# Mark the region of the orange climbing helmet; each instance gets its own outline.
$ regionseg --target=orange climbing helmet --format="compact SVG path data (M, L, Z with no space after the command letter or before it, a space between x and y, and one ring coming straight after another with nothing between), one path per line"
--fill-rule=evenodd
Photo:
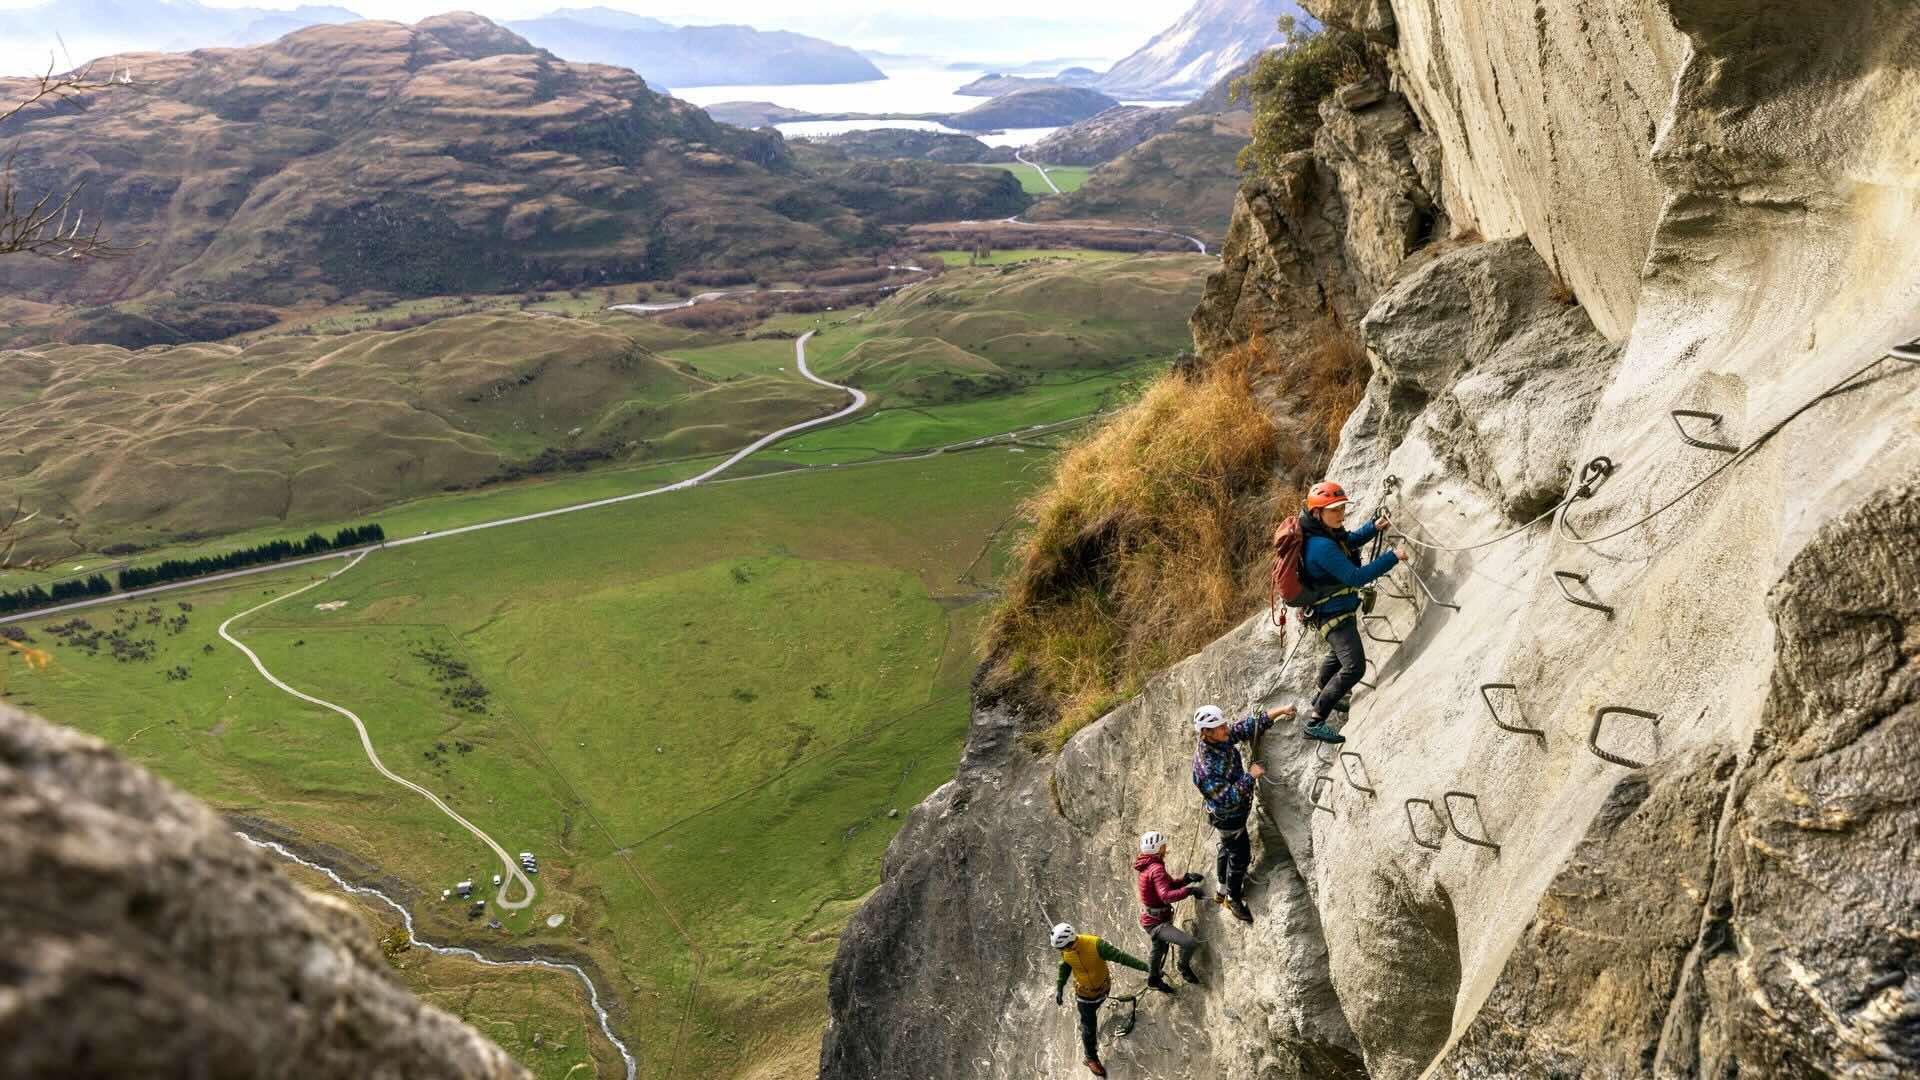
M1308 493L1307 507L1310 511L1344 505L1349 501L1346 493L1340 484L1329 481L1324 481L1313 486Z

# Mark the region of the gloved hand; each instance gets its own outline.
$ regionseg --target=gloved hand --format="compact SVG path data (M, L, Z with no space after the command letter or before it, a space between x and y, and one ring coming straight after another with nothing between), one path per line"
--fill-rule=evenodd
M1183 885L1190 886L1199 884L1204 881L1204 876L1196 872L1189 872L1184 875L1182 880Z
M1062 1005L1064 1002L1063 993L1063 989L1059 990L1056 990L1055 999L1056 1005Z

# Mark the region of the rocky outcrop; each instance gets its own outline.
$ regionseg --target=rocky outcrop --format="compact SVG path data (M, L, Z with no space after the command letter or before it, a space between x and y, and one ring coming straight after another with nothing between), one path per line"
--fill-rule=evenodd
M1096 165L1112 160L1150 138L1169 130L1181 119L1181 109L1137 106L1117 106L1062 128L1035 143L1029 150L1031 159L1049 164L1068 165Z
M1224 265L1193 321L1202 356L1258 332L1283 340L1324 318L1362 329L1375 375L1329 470L1421 544L1367 623L1371 664L1335 757L1280 729L1263 744L1252 928L1205 908L1179 916L1205 940L1202 987L1146 1000L1133 1035L1105 1043L1116 1073L1162 1077L1890 1077L1920 1073L1920 988L1913 977L1920 763L1920 560L1920 366L1886 352L1920 334L1920 167L1907 126L1920 100L1920 11L1872 2L1842 20L1780 1L1594 0L1526 9L1443 0L1329 1L1315 8L1361 19L1408 100L1407 140L1354 140L1334 111L1314 150L1242 192ZM896 840L885 885L850 927L836 970L823 1076L887 1077L889 1061L957 1061L979 1077L1071 1076L1078 1067L1070 1014L1052 1009L1043 923L1057 917L1142 949L1125 858L1147 828L1172 836L1175 869L1204 868L1212 841L1186 777L1192 707L1300 700L1319 645L1287 640L1261 613L1154 681L1047 761L1011 744L1018 718L982 709L965 769ZM934 951L914 910L951 919ZM1337 108L1364 118L1371 89L1354 89ZM1404 229L1425 196L1435 229Z
M0 937L0 1074L17 1078L278 1076L294 1061L303 1075L346 1078L383 1077L511 1078L528 1075L491 1041L452 1017L424 1004L398 982L359 917L344 903L299 889L203 805L114 755L103 743L0 706L0 901L8 913Z
M953 127L970 131L987 131L1004 128L1026 128L1061 126L1091 117L1116 106L1120 102L1095 90L1082 87L1049 86L1014 91L997 97L970 109L947 116L944 122Z
M1351 329L1411 253L1447 234L1448 223L1440 212L1438 149L1403 99L1368 80L1343 89L1321 104L1322 125L1312 151L1291 155L1274 176L1248 179L1239 192L1219 271L1190 320L1197 352L1203 357L1257 335L1286 350L1300 346L1323 320Z

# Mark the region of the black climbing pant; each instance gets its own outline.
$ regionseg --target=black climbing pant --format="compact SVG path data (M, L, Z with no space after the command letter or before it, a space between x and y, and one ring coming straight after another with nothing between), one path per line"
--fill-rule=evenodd
M1331 717L1334 706L1344 698L1363 677L1365 653L1358 625L1358 618L1344 618L1326 630L1323 636L1330 649L1320 666L1316 683L1319 688L1308 722L1324 721Z
M1098 1060L1097 1031L1100 1012L1106 1000L1105 993L1097 1000L1090 1001L1080 998L1076 993L1075 997L1078 1013L1079 1032L1086 1060Z
M1180 951L1177 961L1183 968L1192 962L1194 950L1199 946L1196 939L1170 922L1164 922L1154 926L1149 933L1152 942L1149 963L1149 980L1161 977L1167 955L1171 947L1178 946Z
M1216 867L1216 879L1229 899L1242 899L1245 878L1251 863L1250 837L1246 827L1245 815L1226 821L1213 819L1209 816L1219 833Z

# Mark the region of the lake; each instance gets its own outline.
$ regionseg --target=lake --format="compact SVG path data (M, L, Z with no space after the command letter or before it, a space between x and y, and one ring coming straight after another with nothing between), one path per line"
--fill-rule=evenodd
M888 78L857 83L774 85L733 85L673 88L664 92L701 107L728 101L763 101L810 112L931 113L960 112L986 102L986 98L958 95L955 90L981 76L979 71L948 71L939 60L916 65L891 61L879 64ZM805 137L881 128L906 128L976 135L990 145L1027 146L1053 132L1055 127L1012 129L992 135L961 131L927 121L819 121L776 124L777 129L789 137ZM1160 106L1184 104L1178 101L1124 102Z

